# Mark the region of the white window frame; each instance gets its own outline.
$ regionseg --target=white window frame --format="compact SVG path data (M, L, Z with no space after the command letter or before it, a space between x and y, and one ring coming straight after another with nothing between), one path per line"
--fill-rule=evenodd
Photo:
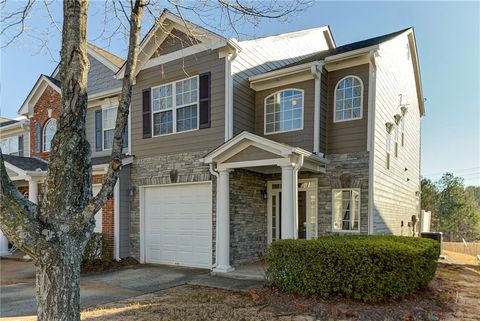
M0 144L7 146L7 150L2 149L2 153L6 155L18 155L19 157L20 147L18 143L19 139L19 135L14 135L16 136L12 136L3 138L0 139ZM14 152L13 153L11 148L12 146L12 142L16 142L17 150Z
M332 219L332 232L349 233L360 233L361 219L361 189L359 188L340 188L338 189L332 189L332 211L331 215ZM358 229L354 230L350 230L336 229L335 226L335 193L341 191L341 192L345 191L349 191L353 192L354 191L358 192L359 197L358 206ZM352 215L350 215L351 225L353 225ZM353 203L353 197L352 199L352 205Z
M388 171L391 167L391 159L392 141L392 135L391 131L386 133L386 168Z
M392 130L393 130L393 144L394 154L395 158L398 158L399 137L400 130L398 125L396 124L395 124Z
M400 120L400 133L401 147L404 147L405 145L405 116L401 116L403 117Z
M348 75L339 80L336 85L334 90L333 111L333 122L336 123L350 121L361 120L363 117L363 107L364 91L364 87L362 79L360 77L353 75ZM336 119L336 100L337 102L336 95L339 84L343 81L347 79L348 78L352 78L357 79L360 83L360 116L356 118L345 119L339 120Z
M279 90L265 97L264 102L264 135L271 135L290 132L303 130L304 128L304 121L305 99L305 93L303 89L297 88L288 88L280 90ZM275 96L280 94L285 91L300 91L302 94L302 102L303 104L301 112L301 127L299 128L293 128L288 130L284 130L269 132L268 133L266 129L267 121L266 123L267 115L267 101L270 97Z
M150 90L151 96L150 98L151 122L152 137L161 137L176 134L180 134L189 132L199 130L200 113L199 106L200 84L199 79L199 75L195 76L181 79L167 83L162 84L151 88ZM187 104L176 106L176 84L183 81L192 79L197 78L197 98L196 102L192 102ZM196 128L179 132L177 132L177 109L189 106L193 106L195 103L197 107L197 124ZM157 111L153 111L153 90L160 87L167 86L172 84L172 106L173 107ZM154 115L168 111L172 111L172 133L154 135Z
M58 121L54 118L49 118L43 127L42 134L42 151L45 152L50 152L51 148L51 144L53 139L53 135L52 138L50 141L50 148L47 150L45 146L46 141L45 136L47 127L50 123L54 121L56 123L56 127L57 127L54 134L55 136L55 134L58 129Z
M115 119L113 128L104 128L103 124L104 120L104 112L107 110L113 109L117 109L117 114L118 112L118 107L116 106L110 106L108 107L103 107L102 110L102 150L104 151L108 151L112 149L113 148L105 148L105 138L104 134L106 130L114 130L116 125L116 121ZM113 143L112 141L112 145L113 147Z

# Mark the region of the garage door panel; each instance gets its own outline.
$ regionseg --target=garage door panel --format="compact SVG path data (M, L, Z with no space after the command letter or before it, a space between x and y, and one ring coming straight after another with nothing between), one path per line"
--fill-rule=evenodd
M172 264L210 268L212 251L212 196L210 183L173 186L145 188L145 258L147 262L165 264Z

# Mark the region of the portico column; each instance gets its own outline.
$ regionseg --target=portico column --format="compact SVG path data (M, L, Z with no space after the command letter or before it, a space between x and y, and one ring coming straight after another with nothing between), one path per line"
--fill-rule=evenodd
M28 182L29 186L29 190L28 188L29 194L29 201L36 204L38 203L38 182L33 180L31 180Z
M235 269L230 265L230 212L229 201L230 197L229 192L229 177L230 169L224 169L219 171L219 175L217 183L218 184L217 205L216 225L217 233L217 241L216 239L217 247L216 260L217 264L213 271L218 272L230 272Z
M293 165L288 165L286 166L282 166L282 184L281 207L281 239L296 239L297 224L296 226L298 206L297 204L298 190L298 178L297 176L298 172Z
M2 231L0 229L0 256L6 256L10 255L10 253L8 249L8 240L4 235Z

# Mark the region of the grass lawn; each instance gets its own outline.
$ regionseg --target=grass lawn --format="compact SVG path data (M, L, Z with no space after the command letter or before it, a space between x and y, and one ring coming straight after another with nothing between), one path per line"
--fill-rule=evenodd
M437 276L429 288L422 292L400 301L369 304L348 300L326 300L282 294L273 289L262 287L246 293L187 285L141 296L87 310L82 313L82 319L90 321L105 321L122 320L126 321L169 320L256 320L311 320L330 321L349 320L408 321L427 320L431 321L442 320L480 320L480 273L473 268L459 265L439 263Z

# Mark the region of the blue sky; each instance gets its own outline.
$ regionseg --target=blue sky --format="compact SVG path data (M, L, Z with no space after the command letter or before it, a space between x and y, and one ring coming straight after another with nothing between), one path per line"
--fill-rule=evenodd
M426 105L427 115L422 121L422 175L437 180L443 172L449 171L464 178L467 185L480 185L480 52L480 2L319 2L285 22L270 20L265 20L255 27L248 23L238 26L238 30L250 37L275 34L330 24L337 46L391 32L411 26L415 28L421 67L424 95L427 99ZM13 45L1 51L1 81L0 104L2 116L13 117L41 72L49 75L55 66L60 45L60 33L52 27L48 36L51 55L44 52L36 54L39 48L32 37L25 37ZM99 36L102 26L102 2L91 2L88 34L91 41ZM46 13L41 7L32 14L30 35L45 38L40 32L50 23ZM123 57L125 50L125 42L117 38L109 45L107 40L97 39L94 43ZM61 2L52 4L52 14L56 17L61 17ZM225 36L236 36L230 33Z

